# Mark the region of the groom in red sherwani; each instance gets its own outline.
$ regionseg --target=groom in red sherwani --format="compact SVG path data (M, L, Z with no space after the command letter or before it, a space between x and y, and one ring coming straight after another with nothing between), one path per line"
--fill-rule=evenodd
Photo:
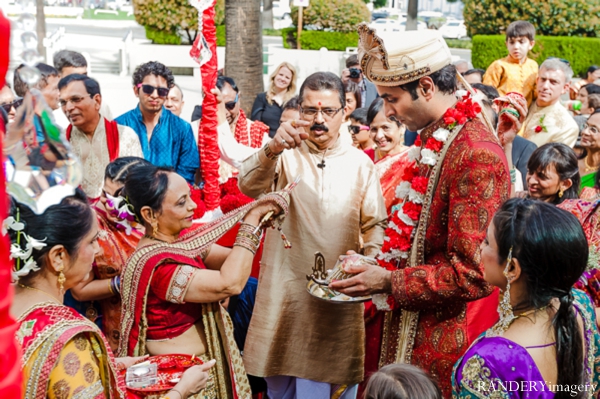
M408 130L421 132L411 154L416 163L404 177L396 192L401 203L391 214L382 253L378 256L379 266L346 267L346 271L359 274L350 279L332 283L330 287L351 296L375 294L373 301L381 309L386 310L380 331L367 331L367 339L381 342L379 353L368 353L366 358L379 358L378 367L393 363L411 363L427 371L438 383L445 397L451 397L451 374L453 365L477 336L496 322L498 296L484 280L479 248L495 212L509 196L510 176L503 150L493 132L479 117L480 107L467 96L457 96L457 75L448 47L437 31L404 32L388 39L376 36L366 25L361 24L359 49L362 71L376 85L379 95L384 99L386 116L397 118Z

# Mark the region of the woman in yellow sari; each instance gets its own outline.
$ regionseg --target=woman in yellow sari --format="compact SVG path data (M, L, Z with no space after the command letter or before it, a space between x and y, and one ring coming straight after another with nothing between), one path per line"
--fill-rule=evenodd
M79 283L90 273L94 257L98 250L98 226L95 216L82 193L62 199L59 204L50 206L41 215L36 215L30 208L15 201L12 206L11 216L3 223L11 238L11 255L15 262L13 280L17 280L16 294L10 311L20 325L16 335L22 347L22 366L25 399L96 398L125 398L124 382L117 371L132 364L140 358L114 358L107 341L96 325L62 303L64 291ZM213 362L202 366L195 366L186 371L181 380L167 396L171 398L187 397L203 388L208 377L204 370L211 367Z

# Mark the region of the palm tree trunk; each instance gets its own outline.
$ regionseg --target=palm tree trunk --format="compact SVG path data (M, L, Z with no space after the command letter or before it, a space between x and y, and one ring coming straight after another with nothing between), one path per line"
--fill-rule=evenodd
M262 34L260 8L260 0L226 0L225 7L226 37L225 75L234 79L241 92L241 106L248 115L256 95L264 91L263 80L263 59Z
M273 29L273 0L265 0L263 1L262 24L262 28L265 29Z
M417 24L418 4L418 0L408 0L407 18L406 25L406 30L417 30Z
M46 35L46 29L44 9L44 0L36 0L36 32L38 40L38 52L41 57L45 60L46 52L43 42Z

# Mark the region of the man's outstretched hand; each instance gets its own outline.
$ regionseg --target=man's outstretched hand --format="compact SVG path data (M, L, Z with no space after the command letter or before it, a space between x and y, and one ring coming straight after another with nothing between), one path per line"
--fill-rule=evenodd
M354 297L364 296L381 293L391 293L392 289L391 282L391 272L377 265L372 265L362 263L358 264L343 264L344 271L351 274L356 274L356 276L344 280L340 280L330 283L329 288L349 296Z

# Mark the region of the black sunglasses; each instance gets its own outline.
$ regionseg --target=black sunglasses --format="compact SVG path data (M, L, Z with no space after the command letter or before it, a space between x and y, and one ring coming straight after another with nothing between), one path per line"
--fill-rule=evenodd
M227 110L231 111L235 108L239 98L237 93L236 92L236 96L234 101L224 103Z
M3 104L1 105L4 110L8 113L10 112L11 108L15 107L15 110L19 108L22 104L23 102L23 98L18 98L13 101L14 102Z
M168 88L160 87L156 87L151 85L143 84L138 84L137 87L142 89L143 92L148 95L152 95L156 89L157 92L159 97L166 98L168 95L170 90Z
M352 125L348 126L348 128L349 132L354 135L359 133L361 131L368 131L369 129L369 127L364 125L359 126L355 125Z

